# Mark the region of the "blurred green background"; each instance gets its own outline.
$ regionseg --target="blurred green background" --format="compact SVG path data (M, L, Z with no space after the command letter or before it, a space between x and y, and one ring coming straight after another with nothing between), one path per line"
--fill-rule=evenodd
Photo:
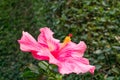
M17 40L21 38L22 32L23 30L28 32L32 34L36 39L39 34L39 28L46 26L50 27L55 33L55 38L59 38L57 39L63 40L65 36L71 33L73 34L72 41L76 42L77 43L81 40L85 41L88 47L86 53L85 52L85 57L89 59L91 64L96 66L96 70L94 75L89 74L89 73L77 75L73 74L64 76L64 80L120 80L120 45L119 41L120 39L114 37L120 37L120 1L118 0L0 0L0 80L34 80L32 79L27 79L22 75L25 71L28 66L32 63L32 64L37 65L38 61L32 58L31 54L22 52L20 51L19 46Z

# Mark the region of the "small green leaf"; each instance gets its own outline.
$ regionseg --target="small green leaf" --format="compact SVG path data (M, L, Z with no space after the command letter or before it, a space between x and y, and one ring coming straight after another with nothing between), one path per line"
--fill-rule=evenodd
M108 77L107 76L106 80L113 80L115 78L112 76Z
M46 70L48 68L49 64L48 63L44 61L40 61L38 64L40 68L43 68L41 69Z
M117 68L112 68L112 71L115 73L119 74L119 69Z
M32 72L39 74L39 71L37 66L31 63L28 67Z
M120 46L113 46L114 49L120 50Z
M99 49L99 50L94 51L95 54L101 54L103 51Z
M22 75L21 73L21 77L28 78L32 78L37 77L37 75L31 71L25 71L25 73L24 71Z
M103 66L99 65L96 65L96 68L97 70L101 68Z

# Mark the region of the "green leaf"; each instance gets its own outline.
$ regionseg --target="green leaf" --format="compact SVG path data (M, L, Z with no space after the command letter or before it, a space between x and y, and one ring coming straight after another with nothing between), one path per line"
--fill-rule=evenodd
M112 71L117 74L120 74L120 70L119 69L115 67L116 68L112 68Z
M32 72L39 74L39 71L37 66L31 63L28 67Z
M120 54L116 54L116 59L119 64L120 62Z
M26 71L22 73L21 76L21 77L28 78L34 78L38 76L38 75L34 73L31 71Z
M101 54L103 51L99 49L99 50L94 51L95 54Z
M108 77L107 76L106 80L113 80L115 78L112 76Z
M120 46L112 46L114 49L119 50L120 50Z
M103 66L100 65L95 65L97 70L98 70Z
M46 70L48 68L49 64L48 63L44 61L40 61L38 64L40 68L43 68L41 69Z

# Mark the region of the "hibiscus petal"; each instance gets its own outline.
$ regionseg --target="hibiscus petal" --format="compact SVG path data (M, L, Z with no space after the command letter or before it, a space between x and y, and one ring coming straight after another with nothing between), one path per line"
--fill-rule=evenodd
M59 42L61 42L57 39L53 38L53 34L54 34L49 28L45 27L43 28L41 28L40 31L41 32L39 36L38 37L38 42L46 47L51 51L53 51L59 48Z
M50 64L58 64L60 62L54 57L53 53L52 55L51 53L47 48L43 48L41 51L37 52L33 51L35 52L32 52L32 54L35 59L42 60L48 60Z
M72 53L73 58L74 56L78 57L82 57L83 56L85 51L87 47L85 43L83 42L85 41L80 41L78 45L77 43L77 47L76 45L75 50L72 51L75 51L73 55Z
M89 61L85 58L71 58L73 57L69 58L65 59L67 60L61 61L61 63L57 64L59 69L59 72L62 74L66 74L75 73L79 74L80 73L84 73L89 72L93 74L95 69L95 66L89 65Z
M19 40L18 41L20 45L20 48L22 51L31 52L34 58L40 60L48 60L49 59L48 54L50 53L49 50L44 47L37 42L28 32L24 32L23 30L23 35L21 39Z
M86 44L82 41L81 40L79 44L78 44L71 42L70 42L62 48L60 52L59 53L60 58L65 57L73 56L74 57L82 57L83 56L86 49Z
M82 73L91 72L89 73L94 74L95 66L89 65L89 60L85 58L76 58L75 61L74 61L77 66L76 65L75 73L80 74L78 73Z
M32 55L35 59L40 60L49 60L49 58L48 54L50 53L47 49L43 49L38 52L36 51L32 51Z
M23 51L29 52L32 51L38 51L40 49L39 45L33 37L27 32L22 31L24 32L21 34L23 34L20 40L18 40L18 41L20 45L20 49Z

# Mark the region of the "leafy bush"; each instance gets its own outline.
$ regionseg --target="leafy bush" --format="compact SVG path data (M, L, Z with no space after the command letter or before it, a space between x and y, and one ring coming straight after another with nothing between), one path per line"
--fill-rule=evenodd
M58 30L62 29L63 32L71 32L74 36L73 41L79 42L77 41L79 40L83 40L87 42L88 48L86 55L95 66L96 64L96 71L95 75L91 77L87 77L87 79L93 79L97 80L101 78L102 79L109 79L109 77L113 77L116 80L116 77L120 75L119 70L119 60L116 60L116 56L119 55L120 45L115 39L116 38L114 37L119 35L120 28L119 20L120 22L120 16L119 18L120 13L119 8L120 10L120 3L116 1L104 1L92 0L86 1L88 0L81 0L83 1L75 0L76 1L69 0L71 1L66 1L54 2L54 5L51 7L54 14L53 19L54 26L58 26ZM116 46L117 48L114 47Z
M33 14L34 15L32 7L32 1L26 0L1 0L0 3L0 80L23 80L19 78L21 77L20 76L24 70L31 62L35 62L35 60L28 55L30 54L24 54L19 50L19 46L17 41L21 36L23 30L28 31L30 31L30 33L34 33L33 35L37 34L36 30L40 29L38 28L40 27L35 27L34 24L35 24L33 18L34 18Z
M67 0L62 1L58 0L60 1L53 1L49 2L50 6L51 18L52 18L51 23L52 21L52 26L53 30L57 33L56 37L62 39L65 37L59 37L71 33L73 34L73 36L72 40L78 43L79 40L82 40L86 42L88 46L87 53L86 51L85 57L89 58L93 65L96 65L96 71L94 76L85 75L81 76L80 74L80 78L82 79L89 80L93 79L98 80L98 79L101 80L105 79L110 80L119 80L120 70L120 65L119 61L120 57L119 58L120 52L119 54L120 49L120 45L118 41L115 38L115 36L119 36L120 26L120 22L119 24L120 19L119 14L120 16L120 2L118 1L108 1L100 0L102 1L96 0L81 0L83 1L77 0L71 0L67 1ZM65 80L70 80L70 78L65 78ZM79 77L79 75L74 79L77 80L76 78Z

